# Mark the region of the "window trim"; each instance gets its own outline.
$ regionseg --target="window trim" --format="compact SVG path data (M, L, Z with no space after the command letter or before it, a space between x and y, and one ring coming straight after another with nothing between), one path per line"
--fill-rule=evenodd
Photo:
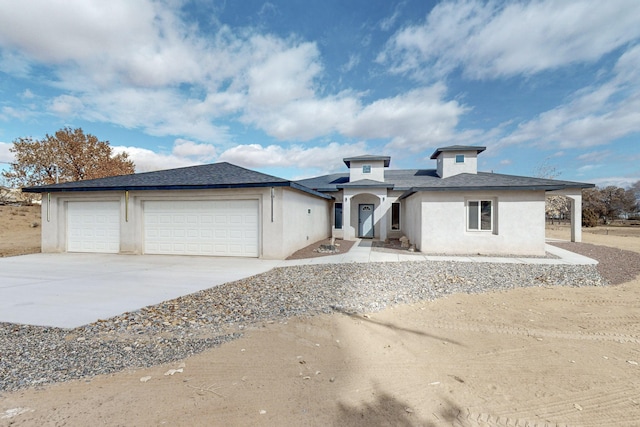
M400 231L401 229L401 203L399 202L393 202L391 208L391 231ZM394 228L394 206L396 206L397 204L397 228Z
M469 199L466 203L466 228L468 232L493 233L495 228L494 226L495 214L495 200L491 199ZM482 228L483 223L482 218L483 214L482 210L482 203L490 203L490 208L489 229L485 229ZM476 219L477 223L477 228L472 228L470 223L471 215L472 214L471 209L472 203L476 203L477 215L478 215Z
M338 202L334 203L334 218L333 225L335 229L343 229L344 224L343 211L343 203L341 202ZM339 206L340 212L340 227L337 226L337 221L338 217L337 212Z
M455 163L457 164L461 164L465 163L465 155L463 154L459 154L455 155Z
M362 173L365 174L370 174L371 172L371 165L363 165L362 168Z

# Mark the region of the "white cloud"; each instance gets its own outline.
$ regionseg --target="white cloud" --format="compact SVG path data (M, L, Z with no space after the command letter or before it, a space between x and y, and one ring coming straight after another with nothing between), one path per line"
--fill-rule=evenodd
M269 107L280 105L300 99L307 99L314 96L313 81L321 71L321 66L319 62L319 53L314 43L304 43L291 47L287 47L280 41L269 38L253 38L252 42L259 45L259 51L269 54L248 69L248 90L249 102L255 105Z
M82 101L78 98L74 96L65 95L61 95L53 99L49 104L48 109L53 113L57 115L65 117L68 116L73 116L80 112L84 109L84 105Z
M588 164L578 168L577 171L580 174L587 172L589 172L599 168L602 165L594 164Z
M596 185L598 187L603 188L609 186L614 186L624 188L629 188L633 184L638 181L638 177L630 177L610 176L612 177L594 178L589 179L589 182Z
M10 163L14 161L14 155L8 150L14 145L11 143L0 142L0 162L5 163Z
M389 148L401 148L416 152L429 147L450 141L456 137L456 128L459 118L467 109L456 101L444 101L446 87L440 83L430 87L420 88L395 97L377 100L362 109L351 123L344 124L342 128L345 134L360 138L391 138Z
M585 87L576 92L566 103L555 108L541 113L532 119L520 124L509 134L500 139L498 145L509 145L526 143L545 148L551 147L564 149L580 147L585 148L607 144L620 138L640 132L640 79L636 79L640 74L633 65L635 59L640 60L640 46L635 46L620 56L613 70L613 75L602 83Z
M387 17L380 21L379 26L379 28L383 31L388 31L392 29L392 28L395 24L400 16L400 9L403 5L404 4L399 4L401 5L396 6L392 15Z
M442 2L435 6L422 24L408 26L397 32L389 41L385 49L378 57L378 62L390 64L392 72L409 73L422 78L429 76L441 77L459 67L468 78L481 79L510 76L521 74L527 75L576 63L591 62L640 37L640 27L636 18L640 15L640 3L635 0L602 1L598 0L565 0L560 2L551 0L503 3L497 1L460 0Z
M142 129L147 133L154 136L179 135L201 141L221 142L227 140L227 130L225 126L217 126L212 123L212 118L206 101L185 98L179 91L172 89L151 89L125 88L105 93L88 93L83 96L83 101L88 108L84 113L84 118L93 121L116 123L128 129L138 128Z
M352 70L359 64L361 59L359 54L351 54L347 63L342 66L341 69L344 72L348 72Z
M362 142L351 144L341 144L333 142L324 146L312 147L305 147L294 145L287 148L276 145L263 146L258 144L240 145L229 149L220 155L219 160L226 161L249 168L256 167L294 167L300 169L311 169L320 173L332 172L340 169L343 164L342 159L346 157L360 155L366 153L366 145Z
M55 77L51 84L63 93L42 103L55 115L77 117L90 121L110 123L156 136L174 135L195 141L222 144L230 142L227 120L236 121L255 127L280 140L305 141L338 133L354 138L391 139L393 147L410 147L413 151L426 144L447 141L454 136L459 116L466 110L456 102L444 100L444 85L436 85L364 104L363 95L349 90L327 94L321 84L324 73L322 60L317 44L290 37L286 39L255 33L252 29L236 30L221 25L217 33L206 37L195 28L181 21L178 3L117 0L106 6L100 1L82 0L54 3L44 0L35 0L31 3L0 4L0 47L33 66L44 65L52 70ZM348 67L356 66L359 57L351 56Z
M95 83L108 83L128 81L146 86L166 84L194 80L201 74L196 55L202 48L202 41L190 37L191 33L177 17L177 10L171 8L171 2L165 2L114 0L107 3L97 0L73 0L62 2L53 2L45 0L36 1L0 4L0 44L23 55L26 59L66 67L77 67L91 72Z
M134 161L137 173L176 168L196 165L202 163L197 161L177 155L173 153L168 154L155 152L151 150L138 147L128 146L113 146L113 153L127 152L130 159Z
M172 153L177 156L197 159L202 162L213 160L216 155L216 147L210 144L199 144L192 141L181 139L177 139L174 144L174 147Z
M28 104L24 103L18 108L7 106L0 108L0 120L10 121L11 120L19 120L23 121L28 119L32 117L37 114L33 105Z
M612 154L610 150L603 150L599 151L595 151L587 152L578 156L577 159L581 161L588 162L592 162L601 161L608 157Z

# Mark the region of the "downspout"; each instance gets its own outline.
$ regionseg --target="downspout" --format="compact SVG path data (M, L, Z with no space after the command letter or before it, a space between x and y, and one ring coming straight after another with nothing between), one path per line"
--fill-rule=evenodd
M273 187L271 187L271 207L270 205L271 213L271 221L273 224L274 220L274 203L275 191Z
M125 222L128 222L128 213L129 195L129 190L125 191Z

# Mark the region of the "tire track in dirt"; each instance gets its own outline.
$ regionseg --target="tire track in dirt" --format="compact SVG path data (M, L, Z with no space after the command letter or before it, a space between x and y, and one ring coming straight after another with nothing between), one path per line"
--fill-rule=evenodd
M559 297L555 298L546 297L542 297L538 301L542 303L547 302L561 302L569 304L574 306L579 305L592 305L601 306L605 305L613 307L615 306L619 306L636 308L640 309L640 305L638 301L628 300L600 299L584 299L562 298Z
M488 325L472 324L460 322L449 322L440 320L436 320L429 325L435 328L475 332L524 336L535 338L546 338L599 341L610 341L622 343L631 343L640 344L640 335L634 335L606 332L594 332L594 333L574 331L553 331L541 329L508 326L502 325Z
M461 427L495 426L500 427L523 426L566 426L570 425L593 426L604 426L608 425L623 426L637 426L638 418L640 414L640 393L634 388L630 386L620 386L612 383L603 388L565 395L533 400L527 406L514 409L495 409L488 413L479 408L464 408L457 416L454 426ZM530 414L535 414L535 418Z

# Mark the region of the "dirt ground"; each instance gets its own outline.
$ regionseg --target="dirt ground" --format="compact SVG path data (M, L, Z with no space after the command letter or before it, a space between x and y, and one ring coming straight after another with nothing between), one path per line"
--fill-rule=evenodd
M40 205L28 206L6 206L0 205L0 257L27 254L40 252L41 242L41 235L40 230L41 222Z
M424 426L513 426L518 425L637 426L640 415L640 277L622 285L598 288L526 288L475 295L456 295L441 300L401 306L365 315L338 314L290 319L286 322L255 325L240 339L176 363L20 391L0 394L0 426L74 426L95 425L118 426L245 426L249 425ZM640 234L624 235L584 232L583 241L640 252ZM567 228L548 229L548 237L566 237ZM170 369L183 370L166 376Z

